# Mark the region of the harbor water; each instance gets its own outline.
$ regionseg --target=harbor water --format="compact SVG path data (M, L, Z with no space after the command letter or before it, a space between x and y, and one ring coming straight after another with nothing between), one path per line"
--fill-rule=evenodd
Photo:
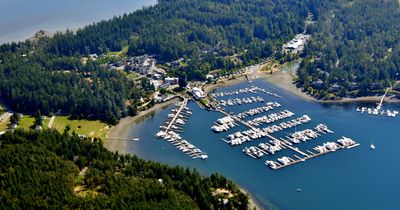
M231 179L249 191L264 208L271 209L361 209L400 209L400 203L397 199L400 185L400 157L398 153L400 146L400 117L393 118L363 114L355 111L360 104L321 104L305 100L268 83L264 80L259 79L250 84L244 83L216 90L217 92L233 90L254 85L278 94L283 98L277 98L261 93L253 94L249 93L223 97L223 99L257 96L263 97L267 103L271 101L281 103L281 107L257 116L265 115L287 109L295 113L293 117L281 120L263 127L287 121L307 114L313 120L309 123L272 134L276 137L284 137L293 132L315 127L318 123L323 123L336 133L322 136L316 139L295 145L302 150L310 149L329 141L335 141L344 136L351 138L362 145L349 149L344 149L324 155L278 170L272 170L263 163L267 160L275 160L285 155L293 157L293 152L285 150L274 155L267 155L260 159L255 159L246 155L241 151L246 147L255 146L263 142L268 142L269 138L263 138L232 147L220 139L234 132L248 130L242 124L226 132L214 133L210 128L216 120L224 116L220 113L202 110L194 102L189 102L188 107L193 108L193 113L186 125L181 136L209 155L206 160L192 159L168 142L154 137L174 106L172 105L150 114L131 126L129 132L129 138L141 138L138 142L128 141L126 151L142 158L172 165L180 165L196 169L205 175L217 172ZM253 103L244 105L226 107L227 110L237 113L261 106L266 103ZM400 106L392 104L384 104L383 109L399 110ZM375 144L376 149L371 151L370 144ZM245 118L248 120L256 116Z

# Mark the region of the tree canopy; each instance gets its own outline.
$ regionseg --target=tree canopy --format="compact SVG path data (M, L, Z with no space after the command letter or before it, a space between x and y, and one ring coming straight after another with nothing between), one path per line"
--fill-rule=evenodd
M344 0L336 0L332 1L317 1L314 6L318 19L315 25L309 28L309 32L313 34L312 42L305 48L304 54L305 58L298 73L298 84L318 97L323 98L351 96L363 96L380 93L386 88L394 84L396 80L400 80L400 24L400 9L399 2L395 0L354 0L350 1Z
M105 69L100 63L90 60L86 61L82 58L92 53L103 54L113 51L119 51L128 46L128 55L154 54L160 63L185 58L187 65L176 69L171 69L171 74L180 75L184 72L189 80L204 80L207 73L214 69L220 69L224 72L254 62L271 54L295 34L304 30L304 20L309 10L308 1L286 0L277 1L253 0L244 1L222 0L181 0L169 1L163 0L154 6L90 25L76 31L59 32L51 38L42 37L35 41L6 44L0 45L0 95L15 111L35 113L38 109L43 114L61 112L79 117L100 119L112 123L133 111L144 92L148 91L146 87L135 86L121 71Z
M214 174L209 177L203 177L197 171L186 168L169 166L149 161L142 160L135 156L118 154L110 152L104 148L99 140L81 139L75 135L61 134L54 130L46 130L42 132L17 130L13 133L6 133L0 137L0 209L7 209L144 209L247 209L248 199L235 184L218 174ZM234 196L229 198L224 195L213 195L213 191L218 188L223 188L232 192ZM220 199L229 199L226 204L221 203Z

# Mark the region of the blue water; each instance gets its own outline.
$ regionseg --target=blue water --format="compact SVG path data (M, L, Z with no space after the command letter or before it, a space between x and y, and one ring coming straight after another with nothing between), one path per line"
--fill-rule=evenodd
M166 141L153 139L154 135L166 118L173 106L157 111L131 127L129 133L130 137L141 137L141 142L128 142L128 151L145 159L157 161L173 165L180 165L195 168L206 175L214 172L218 172L233 180L251 192L265 208L290 209L325 209L329 210L346 209L400 209L400 202L398 198L400 187L400 156L398 152L400 148L400 118L391 118L361 114L355 111L357 104L337 105L324 105L304 100L280 89L262 80L258 80L252 83L262 88L267 88L281 95L283 99L278 99L262 94L266 101L276 101L282 104L282 108L273 111L287 109L295 112L297 117L307 113L312 119L312 123L305 125L297 126L297 130L314 127L317 123L326 123L336 134L326 135L310 142L302 143L297 146L301 149L309 149L330 140L336 140L343 136L349 137L361 143L361 146L350 149L345 149L316 158L279 170L272 170L264 165L265 159L275 159L292 152L280 152L273 156L266 156L260 160L255 160L243 154L242 149L247 146L257 145L268 140L263 139L244 144L237 147L231 147L219 139L237 130L243 130L247 128L240 127L226 133L216 134L211 131L212 122L223 115L218 113L201 110L193 102L188 105L194 110L192 116L186 125L182 136L204 151L210 156L207 160L192 160ZM227 108L235 113L259 106L259 104ZM246 82L235 86L219 89L224 90L235 89L250 86ZM291 129L273 135L282 137L295 130ZM385 109L400 109L398 105L384 104ZM376 150L372 151L370 147L371 142L375 144ZM301 188L303 192L297 192L296 188Z
M153 5L158 1L155 0L73 0L0 0L0 43L23 40L30 37L36 32L40 30L53 31L69 29L75 29L103 19L108 19L126 13L132 12L145 6Z

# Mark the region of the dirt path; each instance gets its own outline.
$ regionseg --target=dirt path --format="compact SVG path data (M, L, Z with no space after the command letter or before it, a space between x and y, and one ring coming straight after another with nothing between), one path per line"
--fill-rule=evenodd
M48 124L48 127L50 130L53 126L56 116L53 115L50 120Z

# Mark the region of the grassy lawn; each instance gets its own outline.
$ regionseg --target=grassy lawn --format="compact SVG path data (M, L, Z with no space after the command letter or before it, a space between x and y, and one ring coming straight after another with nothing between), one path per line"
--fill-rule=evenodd
M125 57L129 49L129 46L124 46L126 47L123 47L121 51L110 52L106 55L110 56Z
M180 66L185 67L189 66L188 65L188 64L182 61L179 61Z
M22 128L27 130L31 128L31 126L33 126L35 120L33 116L31 115L25 115L25 113L21 119L20 120L20 124L19 122L18 128Z
M19 122L18 128L29 129L34 125L35 119L33 115L25 115L25 113L21 119L20 120L20 124ZM45 117L47 118L43 120L43 128L47 128L47 126L50 120L50 117Z
M136 79L138 77L136 73L132 72L131 72L127 74L127 77L132 80Z
M70 124L71 130L70 129L71 134L74 130L77 134L88 136L86 137L96 137L105 138L106 134L109 130L109 126L106 124L97 120L72 120L67 116L56 116L56 118L52 127L60 132L63 132L66 126Z

